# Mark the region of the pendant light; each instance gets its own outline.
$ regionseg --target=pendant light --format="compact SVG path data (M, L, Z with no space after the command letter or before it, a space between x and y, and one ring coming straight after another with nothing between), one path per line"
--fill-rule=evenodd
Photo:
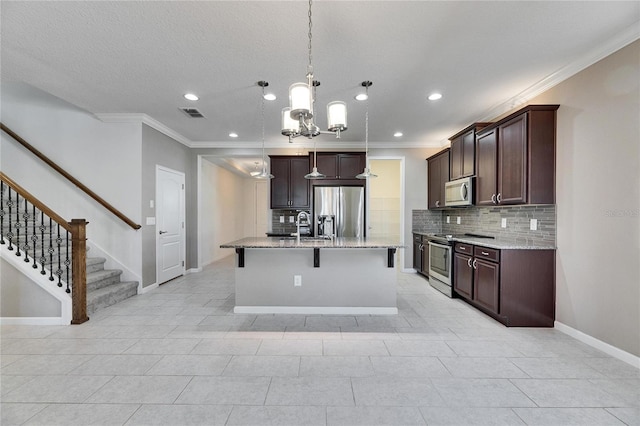
M365 167L363 173L356 175L356 178L361 179L377 178L377 175L371 173L369 166L368 153L368 144L369 112L368 107L369 103L368 92L369 87L373 84L371 81L364 81L360 84L365 87L366 97L366 101L365 124Z
M258 81L257 85L261 87L262 91L261 102L261 110L262 132L262 168L261 172L253 177L257 179L273 179L274 177L272 174L268 173L266 168L265 151L265 124L264 113L265 97L264 99L265 91L265 87L268 87L269 83L266 81Z

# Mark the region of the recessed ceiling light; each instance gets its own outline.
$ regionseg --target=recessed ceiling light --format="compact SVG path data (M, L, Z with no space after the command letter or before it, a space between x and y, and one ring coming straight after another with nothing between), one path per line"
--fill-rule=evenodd
M442 94L438 93L432 93L432 94L428 96L428 99L432 101L441 99L442 98Z
M368 95L365 93L361 93L357 95L356 94L355 99L359 101L363 101L368 99Z
M233 138L237 138L238 136L238 134L234 132L230 132L232 133L229 133L229 137Z
M264 99L270 101L276 100L276 95L272 93L268 93L264 95Z
M403 133L401 132L395 132L393 136L396 137L402 137L403 135Z
M188 93L183 96L188 100L192 101L196 101L200 99L199 98L197 95L190 93Z

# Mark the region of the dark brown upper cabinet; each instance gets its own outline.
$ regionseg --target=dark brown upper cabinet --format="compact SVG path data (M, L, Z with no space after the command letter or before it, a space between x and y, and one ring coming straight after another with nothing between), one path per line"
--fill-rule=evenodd
M309 181L303 177L310 172L309 162L309 157L305 156L270 156L271 166L271 173L275 176L271 181L271 209L303 209L308 210L310 207L310 186Z
M324 152L318 152L316 161L318 171L326 176L327 180L351 180L356 179L356 176L364 171L366 161L364 152L346 153ZM310 152L310 161L313 165L313 152Z
M450 180L453 180L465 177L473 176L475 173L475 154L476 132L492 123L475 123L449 138L451 142L450 155Z
M476 205L550 204L555 204L555 155L556 133L556 112L560 105L530 105L476 132Z
M428 158L427 157L428 171L428 180L427 184L428 190L428 209L439 209L445 207L445 183L449 181L450 148L444 150Z

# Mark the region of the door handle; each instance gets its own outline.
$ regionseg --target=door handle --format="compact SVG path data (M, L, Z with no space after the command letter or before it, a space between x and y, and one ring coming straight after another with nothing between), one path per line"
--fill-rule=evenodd
M161 235L169 232L167 231L161 231L163 230L159 231L160 236Z

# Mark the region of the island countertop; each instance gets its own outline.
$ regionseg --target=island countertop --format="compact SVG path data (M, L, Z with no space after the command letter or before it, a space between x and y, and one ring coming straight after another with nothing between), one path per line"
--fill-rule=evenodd
M266 249L271 248L351 248L380 248L391 249L404 248L404 246L396 241L382 238L336 238L332 240L315 238L301 238L299 243L296 238L268 237L249 237L223 244L219 247L224 248Z

